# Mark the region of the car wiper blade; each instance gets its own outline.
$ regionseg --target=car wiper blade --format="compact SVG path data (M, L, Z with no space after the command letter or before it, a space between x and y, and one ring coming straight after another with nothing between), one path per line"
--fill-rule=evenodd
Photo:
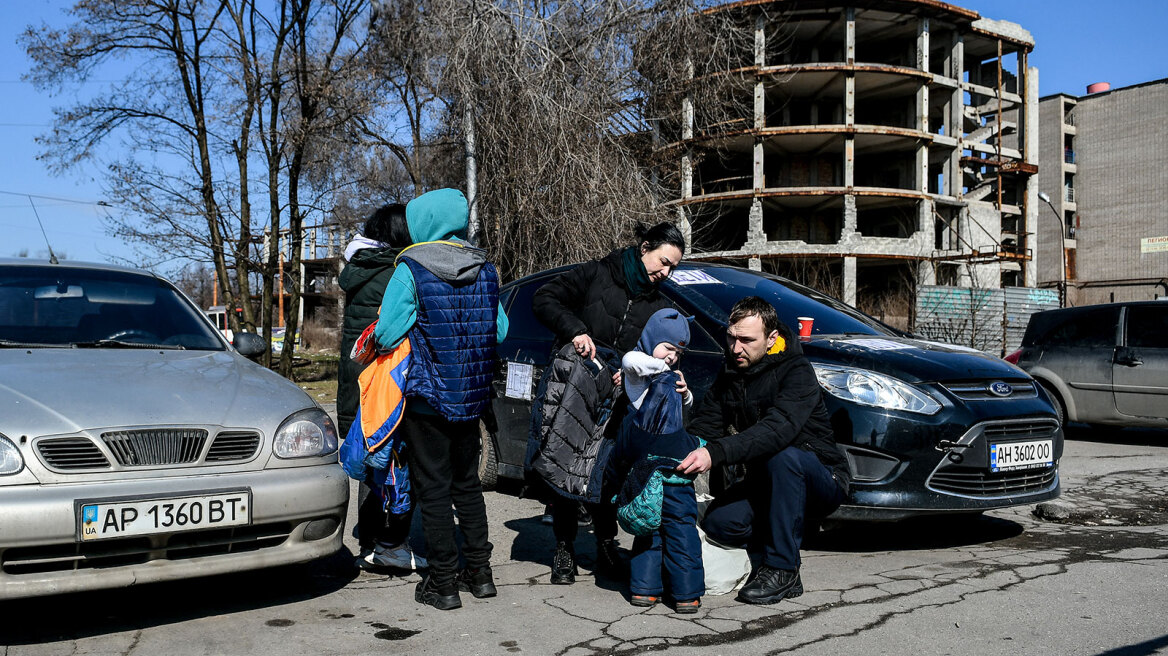
M72 345L75 348L119 348L142 349L155 349L184 350L187 348L182 345L175 345L144 343L130 342L119 340L103 339L94 341L82 342L77 342Z
M58 344L27 342L23 342L0 339L0 348L70 348L71 346L67 344Z

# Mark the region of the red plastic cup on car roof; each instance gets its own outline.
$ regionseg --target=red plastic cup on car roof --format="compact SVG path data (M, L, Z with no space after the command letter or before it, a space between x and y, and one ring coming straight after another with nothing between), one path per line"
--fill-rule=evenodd
M798 328L800 340L808 341L811 335L814 318L812 317L798 317Z

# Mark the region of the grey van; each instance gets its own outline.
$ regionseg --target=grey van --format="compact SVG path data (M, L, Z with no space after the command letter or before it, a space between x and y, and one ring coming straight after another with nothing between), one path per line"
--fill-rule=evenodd
M1040 312L1032 316L1019 351L1010 358L1037 380L1052 398L1060 413L1060 420L1104 425L1168 427L1168 301L1145 301L1086 306Z

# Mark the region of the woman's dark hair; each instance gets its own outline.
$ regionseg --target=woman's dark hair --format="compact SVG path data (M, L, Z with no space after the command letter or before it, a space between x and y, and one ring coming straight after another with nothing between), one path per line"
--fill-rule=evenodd
M635 225L634 232L638 245L646 242L648 251L654 250L666 244L672 245L678 248L684 257L686 247L683 235L676 226L668 222L662 222L648 228L641 224Z
M411 244L411 239L406 221L405 204L394 203L383 206L375 211L366 222L363 231L364 236L370 239L384 243L394 248L405 248Z

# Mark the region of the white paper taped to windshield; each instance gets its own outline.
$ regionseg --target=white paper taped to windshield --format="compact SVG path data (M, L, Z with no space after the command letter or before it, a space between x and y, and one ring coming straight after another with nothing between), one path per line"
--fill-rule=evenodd
M916 348L915 346L907 344L880 339L857 339L844 342L846 344L859 346L875 350L903 350Z
M675 283L681 285L706 284L724 284L720 280L703 271L697 270L685 270L683 271L676 271L671 275L670 280Z
M507 374L505 396L512 398L532 400L532 388L533 366L530 364L507 361Z

